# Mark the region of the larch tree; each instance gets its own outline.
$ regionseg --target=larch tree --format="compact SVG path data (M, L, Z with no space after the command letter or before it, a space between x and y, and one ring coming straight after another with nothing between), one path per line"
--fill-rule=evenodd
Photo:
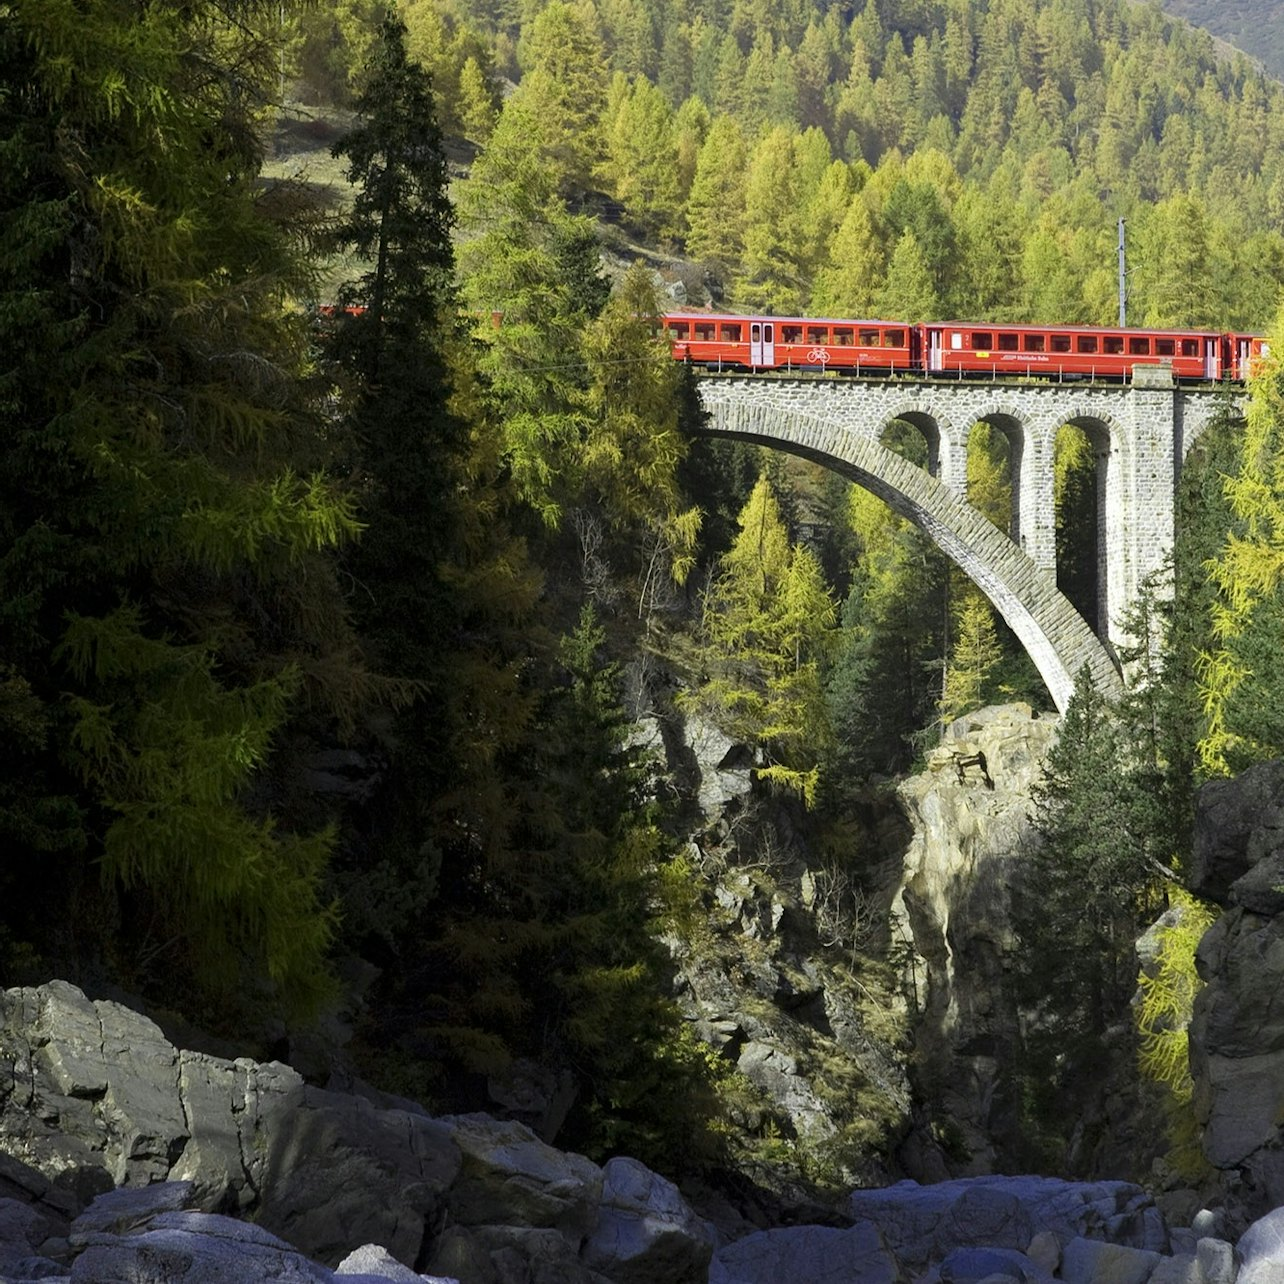
M603 125L608 78L605 54L597 11L590 0L571 5L564 0L552 0L524 31L519 49L524 73L519 93L532 112L527 122L533 127L532 137L539 139L548 161L556 167L561 185L591 186L592 177L605 152Z
M1250 398L1235 468L1225 477L1225 492L1234 522L1217 556L1204 566L1218 594L1212 609L1213 643L1202 659L1200 674L1206 724L1199 746L1200 765L1205 775L1226 775L1279 753L1284 742L1284 721L1279 718L1278 686L1283 679L1280 644L1284 634L1284 613L1279 604L1279 587L1284 568L1284 376L1280 362L1282 324L1278 319L1271 333L1271 354L1250 384Z
M615 196L627 205L631 214L652 234L671 234L676 228L679 215L678 182L678 161L673 112L662 92L644 78L638 78L629 85L609 126L607 137L607 170Z
M851 200L833 241L827 264L816 274L811 306L819 315L866 317L875 313L885 268L881 244L868 208L861 194L857 193Z
M746 176L743 275L736 283L735 296L738 306L786 314L799 308L802 296L796 216L796 187L794 153L790 133L778 126L763 137L751 157Z
M875 300L879 315L891 318L934 320L941 317L941 300L936 288L931 267L913 232L908 230L901 235L892 254L887 270L886 282Z
M460 222L464 237L459 252L464 300L478 319L478 337L484 342L482 365L502 427L504 453L520 495L552 529L563 517L568 499L580 490L581 463L578 447L583 435L584 370L577 363L584 324L604 305L608 289L597 274L598 246L589 220L570 216L558 193L556 168L531 141L539 135L527 103L510 97L490 141L458 192Z
M706 662L713 676L695 693L694 702L709 709L729 733L757 747L764 758L755 775L771 787L800 797L808 806L814 801L819 774L819 758L828 739L822 673L836 612L816 558L803 545L792 546L769 481L761 477L739 517L740 531L706 597L703 618L709 641Z
M744 244L745 177L747 162L747 151L739 123L732 115L715 115L699 154L686 209L687 232L686 247L689 256L696 260L729 269L741 260Z

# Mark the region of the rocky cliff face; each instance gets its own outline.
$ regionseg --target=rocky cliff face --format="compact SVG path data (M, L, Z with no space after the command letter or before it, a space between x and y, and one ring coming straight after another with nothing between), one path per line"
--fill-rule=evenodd
M1002 1144L1019 1130L1016 1107L1004 1069L1017 1032L1017 1011L1006 973L1005 956L1011 948L1010 895L1032 838L1030 798L1059 725L1055 716L1035 716L1027 704L989 708L951 724L941 746L929 753L924 771L902 782L897 792L912 830L891 904L893 943L903 945L913 1003L916 1088L927 1114L927 1130L920 1129L902 1155L912 1175L926 1180L994 1171Z
M1219 1171L1229 1205L1244 1219L1284 1204L1284 761L1257 765L1234 780L1212 782L1201 790L1192 867L1193 890L1225 907L1225 913L1205 935L1197 953L1197 967L1205 986L1196 1001L1190 1036L1194 1098L1205 1157Z
M826 1185L876 1185L890 1174L928 1180L993 1172L1019 1123L1004 1070L1019 1018L1006 974L1010 892L1031 839L1030 798L1058 722L1016 704L985 710L953 724L920 773L897 786L871 790L862 823L847 836L843 861L810 849L804 825L790 810L753 794L750 753L699 723L684 728L691 774L683 788L697 803L702 825L690 844L690 859L702 877L704 922L672 944L682 1004L697 1028L735 1066L746 1087L741 1124L747 1136L776 1139L757 1153L779 1178L782 1157Z
M862 948L882 929L879 910L850 865L827 861L810 847L798 814L788 803L762 797L752 789L752 753L696 719L686 721L669 769L684 774L680 786L692 800L695 821L687 855L696 876L698 906L693 920L667 942L675 964L676 998L697 1032L723 1056L729 1073L723 1089L736 1126L736 1165L768 1201L756 1217L760 1224L775 1198L802 1209L825 1191L887 1180L883 1158L910 1121L910 1091L905 1069L905 1009L893 977ZM894 828L900 824L890 803L885 817Z

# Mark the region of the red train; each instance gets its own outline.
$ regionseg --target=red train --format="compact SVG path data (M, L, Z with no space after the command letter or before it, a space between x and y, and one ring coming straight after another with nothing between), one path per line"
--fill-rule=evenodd
M1263 335L1198 331L938 322L920 323L681 313L665 314L663 321L675 358L712 369L834 371L853 374L964 377L1037 376L1051 378L1128 380L1135 365L1165 365L1179 381L1245 380L1269 349Z

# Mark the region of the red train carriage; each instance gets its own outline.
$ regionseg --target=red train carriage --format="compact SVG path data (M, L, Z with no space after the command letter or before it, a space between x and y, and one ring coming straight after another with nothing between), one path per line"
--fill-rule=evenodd
M1225 336L1210 332L1171 331L944 322L932 322L923 326L927 374L974 374L1123 379L1130 378L1133 366L1150 364L1170 366L1176 379L1219 380L1226 372Z
M917 328L905 322L743 316L685 313L667 315L662 319L676 358L715 369L832 370L868 373L912 372L919 369Z
M1232 380L1243 381L1258 374L1262 360L1270 355L1270 345L1264 336L1239 333L1232 333L1225 337L1227 349L1226 358L1228 375Z

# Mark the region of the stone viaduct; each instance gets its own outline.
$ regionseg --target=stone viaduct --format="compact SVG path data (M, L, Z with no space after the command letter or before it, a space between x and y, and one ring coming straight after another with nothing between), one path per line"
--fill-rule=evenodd
M1122 621L1146 577L1160 568L1173 543L1175 489L1183 455L1214 415L1220 394L1215 389L1178 387L1165 367L1137 367L1132 385L780 377L709 375L699 379L708 435L743 439L811 459L871 491L925 531L980 587L1029 652L1058 708L1064 712L1080 668L1087 663L1099 688L1112 696L1122 688L1114 647L1123 640ZM1054 452L1057 429L1068 422L1085 430L1098 460L1098 621L1085 622L1056 586ZM1006 434L1012 469L1012 511L1009 533L1002 532L966 501L967 436L976 422L986 422ZM908 462L880 443L889 425L900 419L919 428L928 444L928 471Z

